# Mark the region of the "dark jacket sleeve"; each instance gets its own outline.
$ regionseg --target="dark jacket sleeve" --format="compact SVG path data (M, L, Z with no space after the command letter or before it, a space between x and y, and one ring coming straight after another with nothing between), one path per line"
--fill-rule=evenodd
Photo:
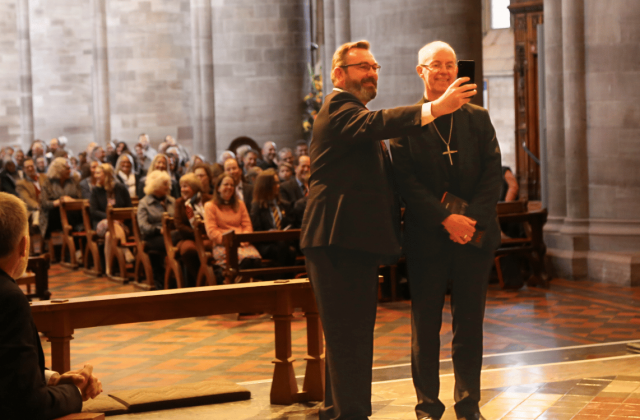
M441 205L440 200L419 181L416 175L418 169L416 160L412 158L414 154L411 147L411 140L405 136L404 138L394 139L390 141L391 150L393 158L393 171L395 178L395 185L405 203L407 208L413 208L417 214L423 215L422 220L427 223L429 228L437 228L451 213Z
M114 188L116 199L116 208L125 208L132 207L132 203L131 198L129 192L127 188L124 184L120 183L115 183Z
M43 368L40 364L39 357L40 342L32 318L29 305L24 295L18 287L7 286L8 279L2 278L0 282L4 282L0 295L0 373L0 402L1 418L6 419L50 419L64 416L68 414L80 412L82 408L82 400L79 390L72 385L47 386L44 381Z
M266 210L268 213L268 209L261 208L258 203L254 202L251 207L250 213L250 217L252 224L254 232L263 231L268 231L274 227L266 222L264 214Z
M192 228L186 213L185 200L181 197L175 201L174 219L176 230L180 234L176 234L175 237L178 240L194 239L194 232ZM174 237L173 233L171 237Z
M94 223L94 225L107 218L106 209L106 197L102 188L95 188L91 191L90 200L90 212L92 220Z

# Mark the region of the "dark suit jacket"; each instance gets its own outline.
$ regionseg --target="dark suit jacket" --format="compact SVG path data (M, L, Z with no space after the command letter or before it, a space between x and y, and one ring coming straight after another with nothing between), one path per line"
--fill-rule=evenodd
M308 201L294 176L290 179L280 184L280 197L285 201L291 203L291 207L293 223L293 228L300 228L306 206Z
M78 389L73 385L46 386L44 374L44 357L36 326L33 321L29 304L24 294L8 274L0 269L0 418L5 419L51 419L82 411L82 398Z
M96 186L92 189L90 200L90 213L94 230L99 222L107 218L106 209L107 211L108 200L107 193L104 188ZM118 182L114 182L115 207L118 208L132 207L130 195L126 186Z
M243 182L242 190L243 192L243 199L246 207L249 211L251 209L253 198L253 185L249 183L245 182Z
M448 162L442 153L442 142L432 123L424 127L420 134L391 140L394 173L397 181L396 185L406 205L405 218L405 234L408 245L417 245L428 248L440 246L441 242L450 240L441 223L451 213L440 204L442 197L450 186ZM500 241L500 234L496 216L496 204L498 200L502 183L501 168L501 155L495 132L487 111L477 105L467 104L454 112L454 134L457 145L457 163L459 196L468 202L469 206L465 215L477 221L476 229L486 231L483 241L483 249L494 251Z
M313 138L310 148L311 166L310 191L302 225L301 248L336 246L392 257L400 254L399 223L399 213L396 208L391 180L385 170L385 160L379 141L399 136L419 133L421 125L421 106L417 105L378 111L368 111L358 99L350 93L333 91L326 99L314 123Z
M276 228L270 208L264 208L259 206L257 202L252 204L250 211L250 216L254 232L264 231L268 231ZM288 226L293 224L293 220L290 215L291 211L290 203L281 200L279 205L282 215L281 226L283 229Z

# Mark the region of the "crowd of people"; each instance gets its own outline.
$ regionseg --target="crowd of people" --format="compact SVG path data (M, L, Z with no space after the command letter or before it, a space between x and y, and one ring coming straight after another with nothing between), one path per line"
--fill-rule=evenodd
M195 286L199 265L193 229L196 218L203 219L217 265L217 277L221 282L225 256L221 235L231 228L239 233L300 228L309 190L310 162L306 140L298 141L294 150L285 146L279 150L274 142L266 141L261 151L244 144L234 151L226 150L220 153L217 162L209 162L201 155L192 155L169 134L156 150L152 145L148 135L143 133L133 148L123 141L112 140L106 148L91 142L84 151L76 154L68 148L66 137L52 138L48 144L36 139L26 152L18 148L6 147L0 150L0 191L19 197L27 206L31 235L41 235L45 245L52 232L61 231L60 204L70 199L89 199L92 225L98 236L105 238L105 260L109 261L113 251L107 225L107 207L130 207L137 202L137 222L148 252L156 256L151 258L156 289L164 288L164 256L166 252L162 232L162 216L165 211L176 220L176 229L171 236L185 267L186 285ZM249 244L242 244L238 251L241 266L253 266L263 258L275 259L280 265L293 265L300 248L290 243L266 243L256 248ZM131 227L115 222L115 235L124 243ZM81 216L72 214L68 223L77 231L84 229ZM127 249L123 249L127 262L132 262L136 257ZM83 251L77 250L76 259L81 262Z

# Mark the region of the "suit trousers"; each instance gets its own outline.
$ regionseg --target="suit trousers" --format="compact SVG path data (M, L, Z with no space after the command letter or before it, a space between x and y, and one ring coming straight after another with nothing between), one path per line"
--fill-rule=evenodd
M378 278L377 276L379 255L337 247L315 247L304 249L307 268L315 295L324 331L326 343L326 368L325 403L319 414L321 420L366 420L371 414L371 394L373 347L373 335L376 315Z
M430 247L428 252L421 245L412 246L410 241L405 248L412 303L412 376L418 399L416 410L418 417L429 416L440 418L446 408L439 399L439 379L440 333L445 296L449 285L451 290L450 304L453 321L452 359L454 370L455 386L454 390L455 410L458 417L466 416L479 411L480 391L480 375L482 364L483 340L483 322L487 287L494 253L468 245L459 245L445 237L439 238L440 246Z

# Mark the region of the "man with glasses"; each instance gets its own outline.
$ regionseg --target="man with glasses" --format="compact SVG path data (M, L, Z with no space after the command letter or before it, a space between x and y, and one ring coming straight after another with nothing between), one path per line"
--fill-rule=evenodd
M452 357L455 377L454 406L458 419L483 419L479 409L484 307L489 274L493 261L493 252L500 242L500 231L496 219L496 204L499 198L502 184L501 155L495 132L486 110L476 105L466 104L452 113L436 120L419 133L391 141L394 171L399 191L406 205L404 251L406 256L412 300L412 374L418 398L416 411L420 419L441 419L445 407L439 399L439 363L440 347L439 334L446 291L450 284L453 325ZM426 86L420 104L434 102L443 96L455 80L458 72L455 52L447 43L436 41L420 49L417 73ZM444 193L451 194L469 203L464 215L454 214L440 203Z
M430 103L371 112L365 105L376 97L379 67L366 41L343 44L333 55L331 75L335 90L327 96L314 124L313 139L310 146L311 172L308 202L302 225L301 247L306 255L307 266L323 325L327 345L325 403L320 412L320 419L338 419L361 420L371 415L371 390L373 347L373 330L375 322L377 297L377 271L379 264L393 261L400 255L399 214L387 168L390 164L382 140L405 135L419 135L422 127L438 117L451 113L467 103L476 92L475 85L460 86L466 79L455 81L439 99Z

